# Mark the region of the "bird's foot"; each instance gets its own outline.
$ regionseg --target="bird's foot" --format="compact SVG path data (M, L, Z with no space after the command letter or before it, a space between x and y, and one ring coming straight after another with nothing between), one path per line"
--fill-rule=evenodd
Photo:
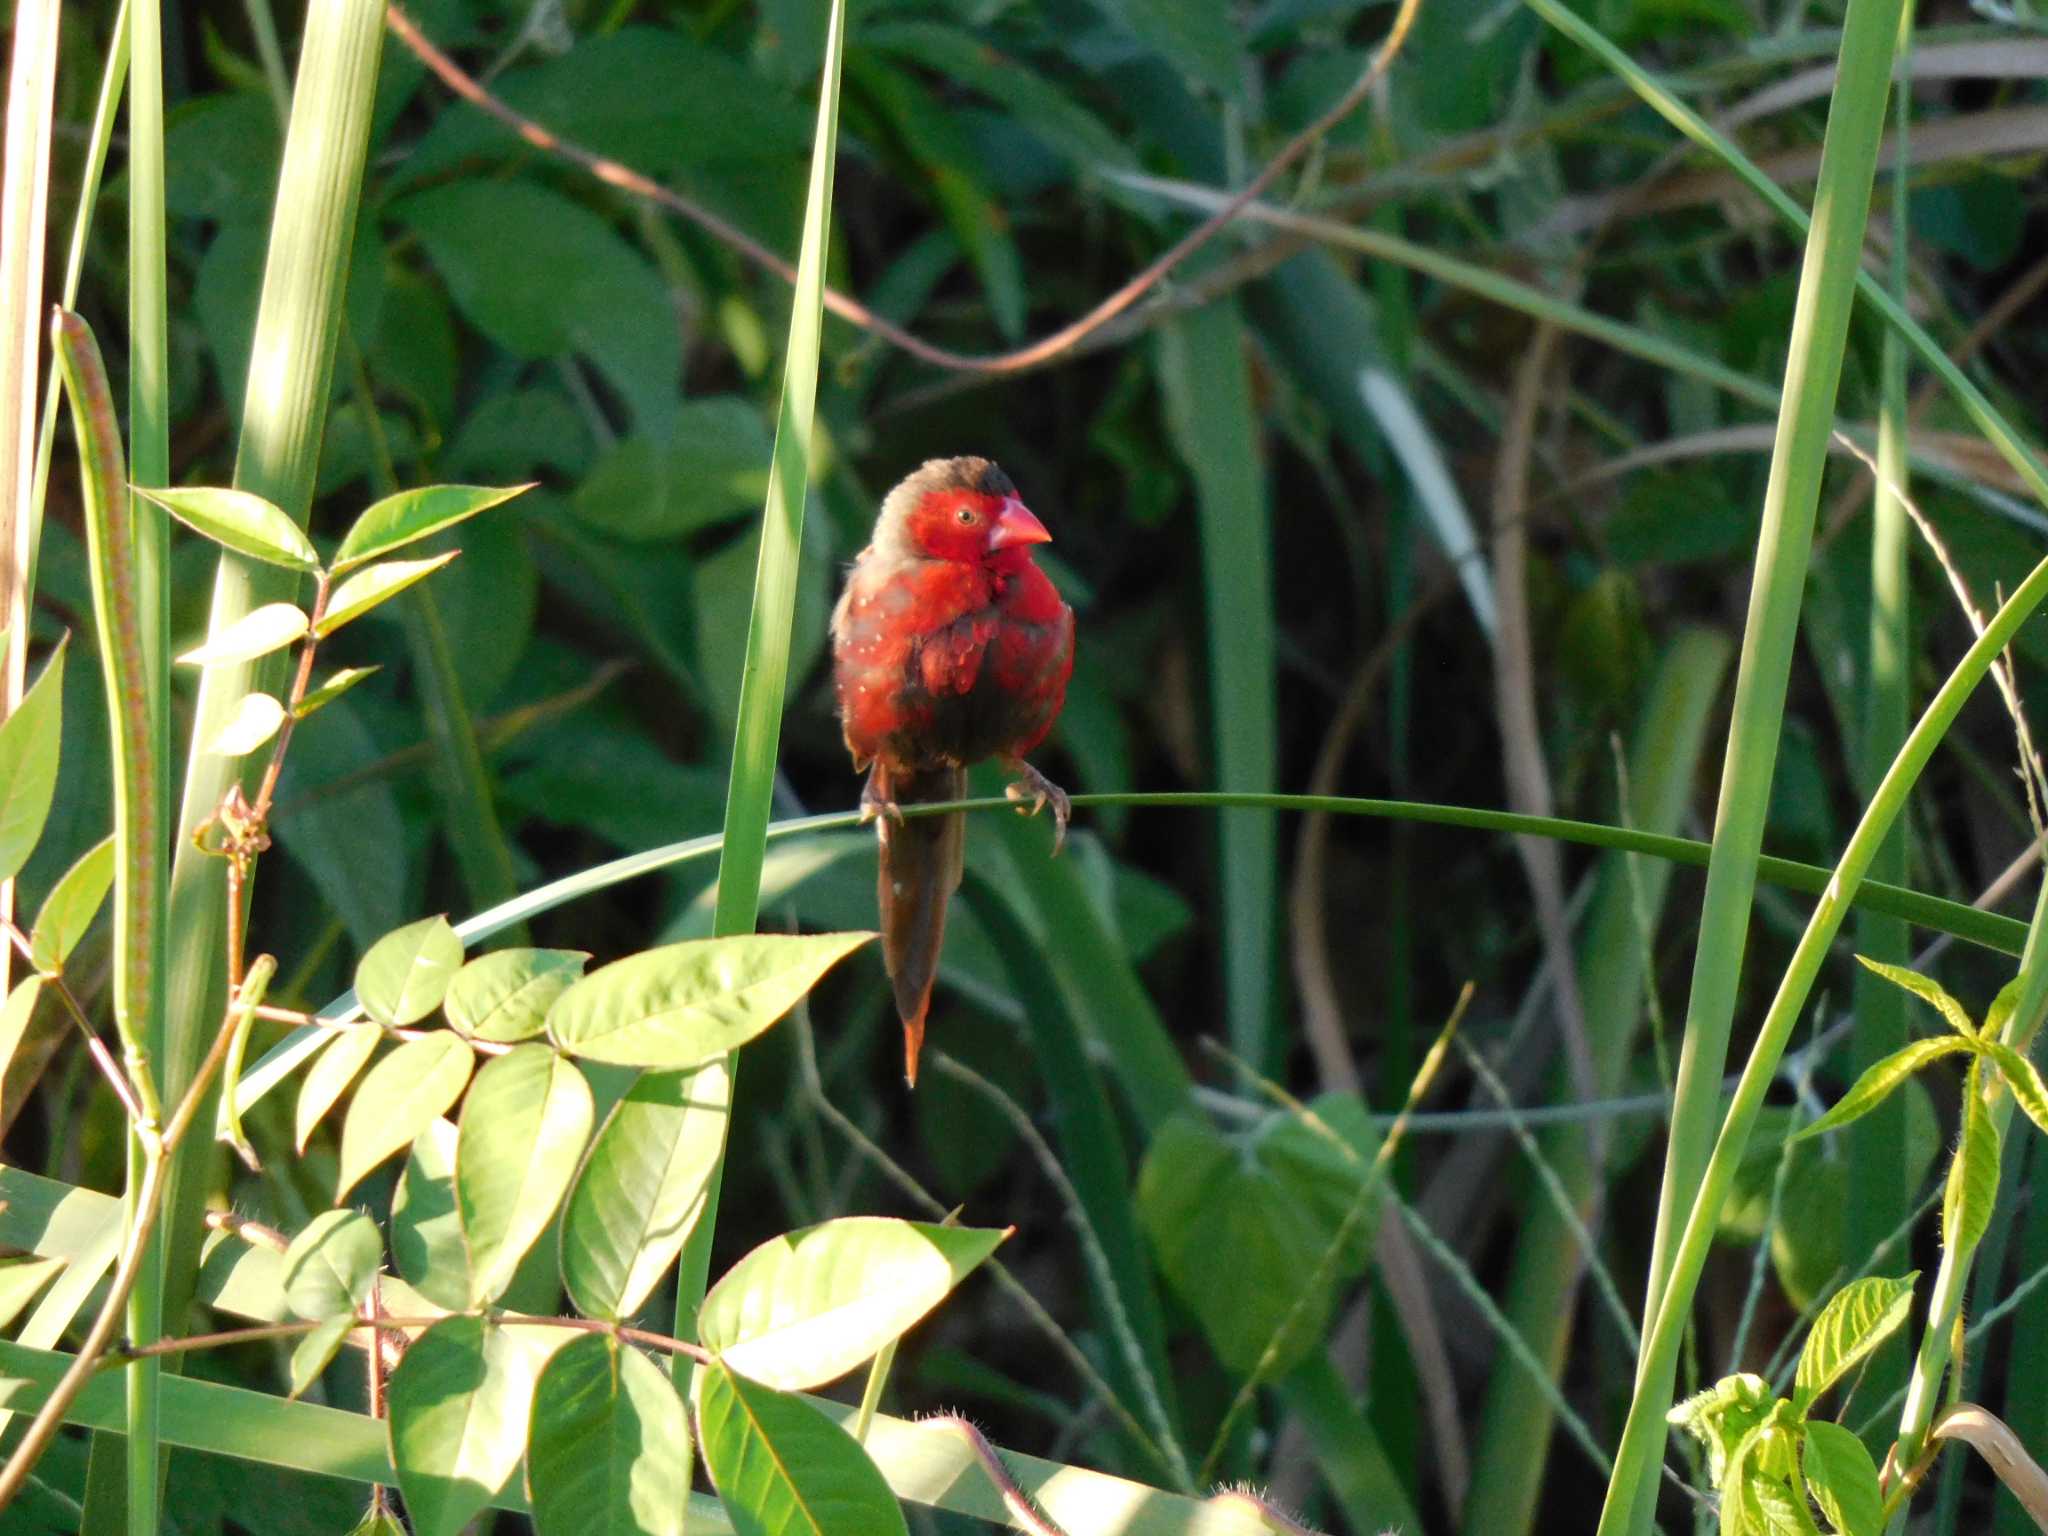
M1020 814L1034 815L1050 806L1056 825L1052 852L1056 856L1062 848L1071 816L1071 801L1067 793L1029 763L1020 760L1013 766L1018 778L1006 787L1006 797L1016 803Z
M885 842L892 824L899 827L905 823L901 807L880 782L876 774L871 773L864 785L860 799L860 824L865 825L870 822L880 820L879 833Z

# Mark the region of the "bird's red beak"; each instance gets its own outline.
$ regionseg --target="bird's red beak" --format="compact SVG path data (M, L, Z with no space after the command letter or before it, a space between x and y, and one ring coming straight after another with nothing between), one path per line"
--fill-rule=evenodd
M988 546L992 551L1012 546L1051 542L1051 535L1040 521L1020 500L1013 496L1005 498L991 528Z

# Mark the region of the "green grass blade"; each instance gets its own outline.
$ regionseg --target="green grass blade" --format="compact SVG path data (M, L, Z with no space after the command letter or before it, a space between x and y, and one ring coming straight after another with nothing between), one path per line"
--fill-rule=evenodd
M362 180L383 31L379 0L315 0L308 10L254 337L234 479L236 488L263 496L303 523L310 503L332 379L341 308ZM204 752L238 700L276 678L279 658L208 667L200 680L171 877L166 1035L160 1059L167 1098L188 1083L223 1016L225 880L220 860L196 853L191 833L216 807L241 768L234 760ZM204 1232L199 1219L203 1164L216 1153L209 1139L195 1135L180 1149L170 1172L166 1195L167 1315L181 1306ZM261 604L291 596L295 578L224 555L215 580L210 632L221 632ZM197 1123L212 1124L214 1108L204 1105Z
M1214 754L1218 779L1228 789L1257 792L1273 789L1276 776L1276 632L1269 527L1257 426L1245 361L1243 326L1235 303L1221 300L1160 329L1159 373L1169 425L1195 482L1203 577ZM1220 817L1218 858L1226 1015L1234 1052L1254 1064L1269 1065L1277 900L1277 825L1270 813L1240 812Z
M732 753L714 916L714 934L752 933L756 924L762 862L776 774L812 448L835 166L845 23L845 0L831 0L804 222L785 358L785 372L766 497ZM681 1255L675 1331L678 1337L694 1338L695 1314L706 1286L722 1173L722 1158L709 1179L705 1208ZM690 1362L678 1355L673 1366L679 1388L687 1388ZM733 1078L730 1062L724 1080L729 1100Z

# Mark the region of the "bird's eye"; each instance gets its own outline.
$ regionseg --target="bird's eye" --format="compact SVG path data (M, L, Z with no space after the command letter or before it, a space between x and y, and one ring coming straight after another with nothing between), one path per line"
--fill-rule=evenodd
M961 507L956 514L957 521L964 526L971 526L979 521L979 515L969 507Z

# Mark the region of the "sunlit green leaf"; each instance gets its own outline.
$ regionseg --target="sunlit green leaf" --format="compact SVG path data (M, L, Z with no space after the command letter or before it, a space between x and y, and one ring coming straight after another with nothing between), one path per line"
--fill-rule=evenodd
M314 627L315 636L324 638L440 569L456 558L459 552L451 550L437 556L418 560L388 561L361 569L340 583L331 595L327 607Z
M80 857L52 888L39 911L30 938L31 963L38 971L50 974L60 973L75 946L90 928L110 888L114 872L115 848L111 835Z
M553 1330L501 1326L476 1317L459 1316L437 1323L409 1345L389 1383L390 1443L400 1485L416 1536L456 1536L508 1481L524 1453L533 1388L551 1346L562 1341Z
M443 916L436 916L411 923L380 938L362 957L355 974L356 996L369 1016L388 1027L412 1025L439 1007L463 959L463 944Z
M315 1329L301 1337L293 1348L290 1365L290 1397L296 1399L322 1375L344 1343L356 1320L351 1312L338 1312L326 1317Z
M304 719L380 670L378 666L340 668L324 682L308 691L300 701L295 711L295 718Z
M231 757L243 756L264 746L277 733L285 718L284 706L274 697L266 693L253 692L246 695L233 706L225 721L208 743L206 750L213 754Z
M1775 1401L1768 1382L1753 1374L1743 1373L1727 1377L1679 1403L1667 1412L1666 1421L1694 1435L1709 1451L1710 1477L1714 1487L1726 1486L1731 1460L1741 1443L1764 1425Z
M1996 1206L2001 1157L2000 1134L1983 1101L1974 1067L1965 1086L1962 1137L1952 1160L1944 1192L1942 1226L1944 1246L1972 1251L1988 1226Z
M2012 1014L2024 990L2025 975L2018 975L2002 987L1987 1010L1981 1033L1983 1038L1990 1040L2002 1039Z
M383 1258L382 1238L375 1223L358 1210L332 1210L319 1213L293 1241L286 1255L283 1273L287 1304L296 1316L311 1321L324 1320L338 1313L353 1315L367 1299Z
M698 1318L699 1338L737 1372L779 1389L798 1390L823 1385L856 1368L922 1318L1006 1238L1006 1230L945 1227L881 1217L847 1217L769 1240L738 1261L707 1294Z
M374 503L359 516L333 557L331 569L337 574L370 560L377 559L404 545L432 535L533 488L531 484L502 488L461 485L437 485L400 492Z
M1989 1043L1985 1051L1997 1068L2018 1105L2031 1121L2044 1132L2048 1134L2048 1085L2031 1059L2012 1047L1999 1043Z
M542 1033L547 1013L557 997L582 975L588 956L578 951L514 948L479 956L463 965L450 984L442 1005L450 1026L469 1037L499 1043L515 1043Z
M453 1311L464 1310L469 1304L469 1267L454 1183L458 1128L447 1119L435 1118L415 1137L393 1198L391 1222L391 1253L400 1275L430 1302Z
M512 1281L520 1259L547 1227L582 1157L594 1114L591 1091L575 1064L544 1045L528 1043L490 1060L478 1071L462 1110L457 1148L456 1191L470 1267L470 1300L477 1305L495 1300Z
M385 1037L374 1025L365 1024L335 1031L332 1039L322 1046L302 1078L295 1109L294 1144L302 1153L312 1132L369 1061Z
M269 563L300 571L318 570L318 554L302 529L283 510L261 497L246 491L217 487L164 489L137 486L135 494L159 506L196 531L235 552Z
M295 643L307 633L309 622L306 614L292 602L275 602L258 607L203 643L181 654L176 660L187 665L204 666L255 659Z
M372 1168L411 1142L433 1120L451 1107L468 1082L474 1058L468 1043L451 1031L441 1031L405 1042L375 1065L359 1086L343 1124L336 1199L343 1197Z
M527 1456L527 1485L537 1531L547 1536L682 1536L690 1486L691 1445L684 1407L666 1373L638 1351L602 1334L583 1334L556 1351L536 1386Z
M31 1019L44 982L42 976L32 974L15 983L8 995L4 1007L0 1007L0 1083L4 1083L5 1074L17 1051Z
M366 1512L361 1522L349 1532L347 1536L409 1536L404 1527L395 1516L377 1509L373 1509Z
M574 1305L587 1316L617 1321L635 1314L672 1264L702 1210L707 1183L724 1143L730 1093L724 1064L715 1061L693 1072L644 1072L606 1118L579 1173L566 1208L560 1236L560 1264L565 1287Z
M1978 1030L1966 1009L1931 978L1904 967L1874 960L1858 954L1857 959L1865 968L1918 997L1936 1010L1952 1030L1965 1037L1974 1037Z
M704 1461L739 1536L908 1536L904 1516L880 1473L855 1439L800 1398L756 1383L715 1362L698 1370L698 1420Z
M0 727L0 879L12 878L24 866L41 837L56 785L61 737L63 674L67 642L61 639L37 680Z
M1906 1321L1909 1314L1917 1271L1901 1278L1867 1277L1847 1284L1833 1296L1812 1325L1798 1362L1794 1402L1802 1411L1856 1367Z
M1801 1140L1846 1125L1874 1109L1905 1080L1926 1065L1945 1056L1976 1050L1975 1039L1949 1035L1915 1041L1871 1065L1829 1111L1797 1132L1792 1139Z
M1810 1420L1805 1426L1802 1470L1807 1487L1839 1536L1878 1536L1882 1529L1882 1501L1877 1469L1867 1448L1858 1436L1842 1426L1825 1420Z
M867 932L809 936L751 934L666 945L600 968L565 991L548 1013L547 1033L564 1050L589 1059L657 1069L682 1070L701 1065L741 1046L780 1019L834 963L875 936Z

